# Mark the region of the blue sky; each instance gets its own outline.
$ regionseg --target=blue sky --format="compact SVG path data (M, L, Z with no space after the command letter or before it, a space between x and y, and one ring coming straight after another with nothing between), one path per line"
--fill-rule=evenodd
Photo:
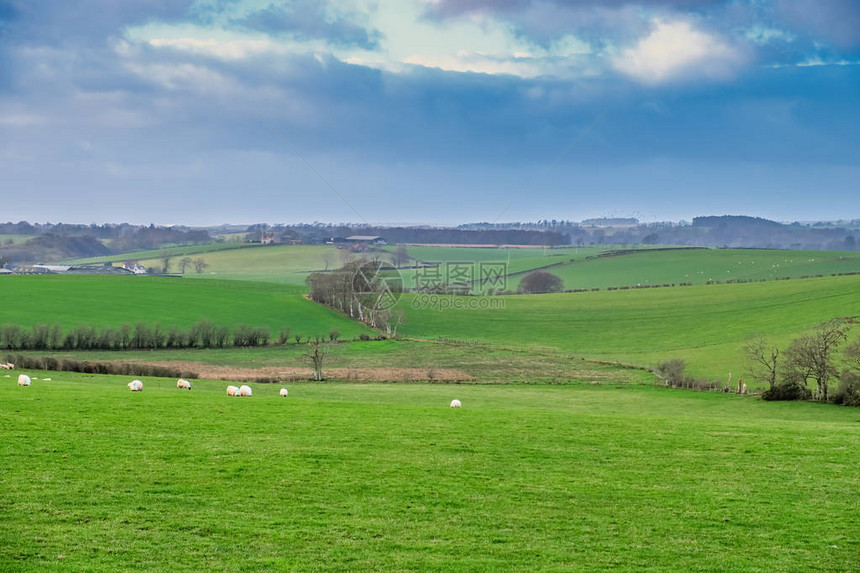
M645 221L686 219L705 214L744 214L788 221L860 217L860 3L853 0L357 0L353 1L271 0L0 0L0 220L213 224L228 222L368 222L374 224L454 224L462 222L636 216ZM267 122L307 160L337 194L267 126Z

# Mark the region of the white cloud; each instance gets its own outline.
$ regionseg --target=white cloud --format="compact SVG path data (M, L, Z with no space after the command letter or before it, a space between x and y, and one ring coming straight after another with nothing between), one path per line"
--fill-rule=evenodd
M622 51L613 61L615 69L641 83L651 85L665 83L683 77L703 77L711 79L725 79L731 77L745 61L744 53L717 36L696 29L687 21L668 22L655 19L653 30L650 35L642 39L633 47Z

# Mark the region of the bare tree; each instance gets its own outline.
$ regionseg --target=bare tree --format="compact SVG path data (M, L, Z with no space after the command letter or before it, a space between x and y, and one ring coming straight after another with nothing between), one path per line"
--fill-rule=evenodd
M410 258L409 256L407 247L404 245L399 245L396 249L394 255L394 263L396 267L401 267L409 263Z
M840 344L845 340L851 320L843 318L834 318L819 325L814 333L810 335L806 335L794 340L787 352L788 379L805 383L810 378L814 379L817 385L816 398L826 402L828 398L828 383L831 377L836 376L836 369L834 364L835 352Z
M192 263L197 273L200 274L210 265L202 258L197 258L193 259Z
M164 252L158 257L162 264L162 272L166 274L169 272L169 266L171 261L173 257L170 253Z
M745 353L752 366L755 378L763 381L767 381L771 390L775 387L777 379L778 368L779 349L761 336L756 336L748 341L744 348Z
M193 264L192 258L186 256L179 260L179 270L181 274L185 274L187 268Z
M323 380L322 373L322 367L326 352L323 344L322 344L319 339L309 343L306 351L306 355L313 367L314 373L314 380L319 381Z
M860 339L859 339L848 346L845 350L844 355L849 364L849 367L855 369L860 370Z

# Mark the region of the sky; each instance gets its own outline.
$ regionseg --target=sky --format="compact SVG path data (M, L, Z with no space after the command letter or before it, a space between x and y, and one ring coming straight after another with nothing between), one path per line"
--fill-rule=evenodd
M214 225L219 223L306 222L455 225L460 223L627 217L650 221L690 219L699 215L741 214L785 221L860 219L860 2L851 0L177 0L0 0L0 221Z

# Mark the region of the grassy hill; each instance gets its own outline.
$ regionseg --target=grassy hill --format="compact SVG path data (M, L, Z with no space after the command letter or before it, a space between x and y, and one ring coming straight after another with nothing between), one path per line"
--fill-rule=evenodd
M144 378L144 392L132 395L125 386L129 378L51 373L53 380L18 389L11 380L0 383L0 458L4 487L0 516L0 570L28 572L46 569L101 571L139 570L212 571L308 570L391 571L543 570L712 571L852 570L860 560L856 531L856 461L860 456L860 432L855 411L809 404L768 403L745 397L639 387L587 386L482 386L293 384L288 398L278 398L278 385L255 385L252 398L227 398L222 382L195 381L192 392L176 391L174 380ZM447 408L452 397L462 400L462 410Z
M742 281L825 276L841 273L860 272L860 252L755 250L749 249L697 249L691 250L673 249L669 250L636 250L623 255L582 260L566 264L547 270L563 279L565 289L682 283L703 284L710 282ZM510 281L515 287L521 277L512 277Z
M467 310L466 306L480 302L476 297L444 297L448 304L461 304L463 309L414 308L426 301L419 295L405 295L399 306L407 315L400 331L403 336L425 339L441 338L480 341L520 348L551 348L582 356L633 363L654 365L663 359L677 357L686 359L695 375L723 380L730 371L737 377L746 371L742 345L749 336L760 333L784 344L804 330L835 316L860 316L860 276L790 281L565 294L493 297L483 300L503 304L504 308Z
M219 281L194 281L177 278L148 277L144 276L47 275L43 276L5 276L0 281L0 300L4 301L0 323L15 324L28 327L38 323L59 324L66 328L81 324L96 326L117 326L142 322L152 325L158 321L164 327L173 325L186 327L201 319L207 319L219 325L234 326L241 323L270 328L276 334L281 327L290 326L294 333L307 336L326 335L332 329L337 329L348 339L370 330L326 308L306 300L301 295L301 289L259 282Z

